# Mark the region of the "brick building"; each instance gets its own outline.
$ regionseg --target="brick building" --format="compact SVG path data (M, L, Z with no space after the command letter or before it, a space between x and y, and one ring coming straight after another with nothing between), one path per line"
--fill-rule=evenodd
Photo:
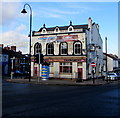
M14 57L13 64L13 71L16 72L14 71L18 70L22 72L25 71L29 71L28 64L28 57L27 55L23 55L21 51L16 52L18 51L16 51L16 46L10 46L12 47L8 46L4 47L4 45L2 44L0 44L0 67L2 71L2 75L10 75L12 70L12 60Z

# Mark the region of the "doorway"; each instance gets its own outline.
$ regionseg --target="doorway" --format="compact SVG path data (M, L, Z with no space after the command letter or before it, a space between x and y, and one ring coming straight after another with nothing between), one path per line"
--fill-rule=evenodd
M82 72L82 68L78 68L78 78L81 79L82 79L82 75L83 77Z

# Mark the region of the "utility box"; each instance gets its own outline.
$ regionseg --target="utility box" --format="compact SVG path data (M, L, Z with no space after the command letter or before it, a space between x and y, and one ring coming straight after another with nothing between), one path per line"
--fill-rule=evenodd
M49 78L49 66L44 66L46 65L42 66L42 73L41 74L42 80L48 80Z

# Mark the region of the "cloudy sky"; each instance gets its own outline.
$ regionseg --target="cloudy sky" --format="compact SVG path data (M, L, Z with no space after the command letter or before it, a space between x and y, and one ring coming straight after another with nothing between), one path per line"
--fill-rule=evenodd
M42 24L46 24L46 27L62 26L69 25L69 23L70 19L73 23L73 25L87 24L86 23L88 22L88 18L91 17L93 21L94 22L100 25L100 33L103 40L103 49L104 47L105 37L109 38L108 39L108 53L118 54L118 2L114 1L106 2L77 2L79 0L76 0L76 2L71 2L66 0L66 2L39 2L36 0L38 2L30 2L27 0L23 2L22 0L19 0L19 2L14 2L14 0L11 1L13 2L8 2L8 0L4 0L0 6L1 11L0 14L2 17L0 20L0 35L2 35L2 37L0 37L0 43L2 43L6 46L16 45L17 47L17 51L20 50L24 53L28 53L29 49L29 40L28 36L29 32L29 9L26 5L26 9L28 13L25 15L21 14L21 11L23 7L26 2L31 6L33 13L32 31L37 31L44 25Z

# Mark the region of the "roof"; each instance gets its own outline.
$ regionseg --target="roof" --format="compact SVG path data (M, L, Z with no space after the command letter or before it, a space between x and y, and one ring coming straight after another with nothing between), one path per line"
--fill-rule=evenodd
M41 32L43 28L44 28L48 31L55 31L53 30L57 27L61 30L67 30L69 26L71 26L75 29L81 29L79 28L88 29L88 24L83 24L85 25L72 25L66 26L62 26L58 27L60 26L45 28L47 27L43 27L41 28L40 28L38 32Z
M12 55L10 56L15 55L13 56L17 57L22 55L22 52L18 51L19 52L16 52L12 50L1 49L2 51L1 50L0 54L4 54L2 55L6 54L7 55Z
M116 55L111 54L103 53L104 55L109 57L115 60L118 60L118 56Z

